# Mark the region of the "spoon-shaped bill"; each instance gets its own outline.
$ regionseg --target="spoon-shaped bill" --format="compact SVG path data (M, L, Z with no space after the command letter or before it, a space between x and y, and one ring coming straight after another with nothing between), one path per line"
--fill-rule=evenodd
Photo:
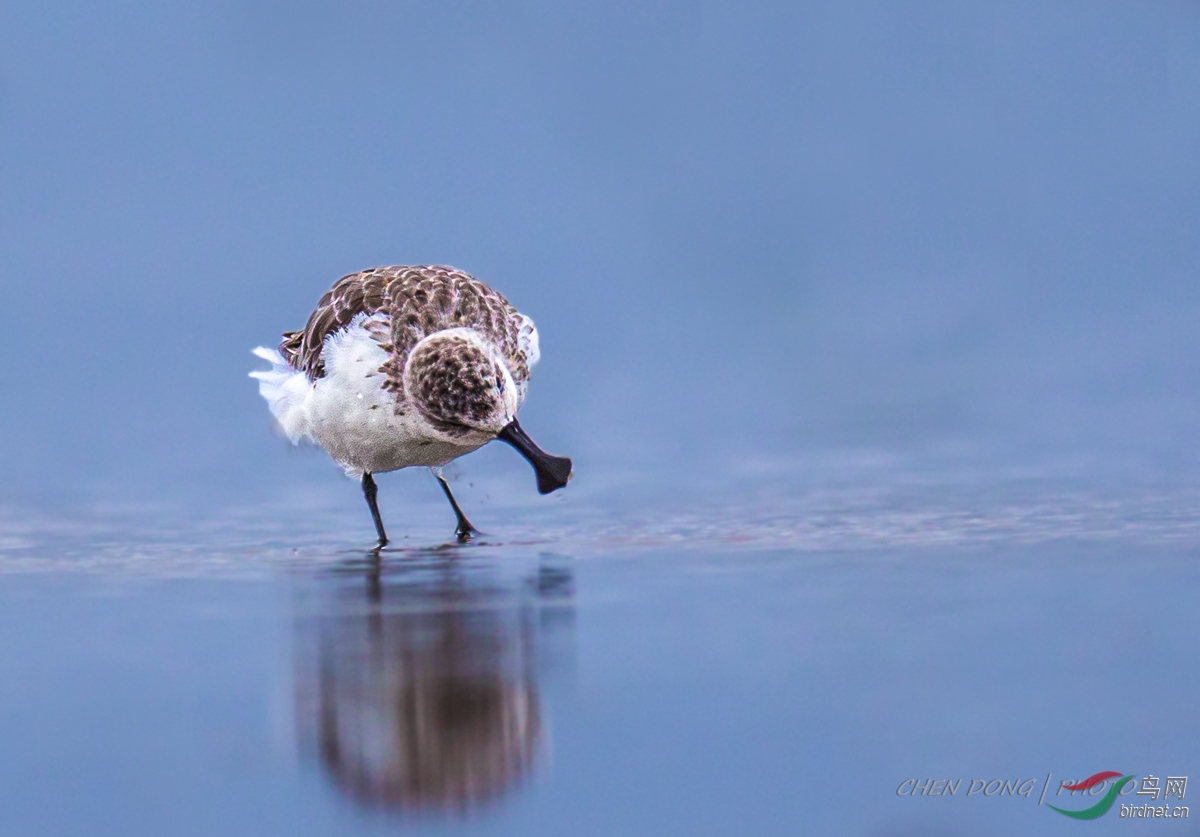
M538 493L545 495L565 486L572 475L572 463L569 458L553 456L540 449L514 419L497 434L497 438L514 447L533 467L537 476Z

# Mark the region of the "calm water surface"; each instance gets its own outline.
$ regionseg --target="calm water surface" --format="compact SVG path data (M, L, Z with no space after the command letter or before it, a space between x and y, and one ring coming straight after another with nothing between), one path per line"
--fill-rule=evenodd
M588 499L504 513L475 510L494 530L475 546L444 545L444 508L417 506L407 539L377 560L352 545L370 535L355 503L298 505L186 515L167 507L80 510L69 520L9 509L4 519L0 663L0 834L249 834L977 834L1119 832L1131 826L1115 812L1084 826L1037 804L1046 777L1079 779L1103 769L1171 777L1196 771L1200 653L1194 611L1200 584L1197 497L1182 490L1089 492L1013 482L989 489L915 481L804 492L728 492L649 514ZM912 798L895 793L905 778L965 780L955 796ZM1038 780L1032 796L965 794L972 780ZM1196 833L1191 821L1138 823L1137 827L1172 833Z

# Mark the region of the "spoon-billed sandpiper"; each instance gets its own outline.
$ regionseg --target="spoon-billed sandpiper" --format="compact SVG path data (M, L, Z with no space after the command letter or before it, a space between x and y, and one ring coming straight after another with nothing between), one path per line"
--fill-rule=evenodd
M372 475L411 466L430 466L457 515L457 539L465 542L475 533L441 472L441 466L497 438L513 446L534 466L539 493L546 494L564 486L571 477L571 459L546 454L525 433L515 417L525 397L531 367L539 360L538 335L533 322L487 285L460 271L445 266L399 266L370 269L343 277L322 297L302 330L285 333L278 351L260 347L253 353L272 364L272 369L251 372L283 433L295 444L306 439L320 444L353 478L359 479L376 527L379 548L388 542L376 499L377 487Z

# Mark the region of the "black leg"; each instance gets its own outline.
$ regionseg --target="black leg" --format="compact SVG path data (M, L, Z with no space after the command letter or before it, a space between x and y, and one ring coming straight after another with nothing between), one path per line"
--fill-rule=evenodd
M459 542L464 543L470 540L472 536L478 533L464 514L452 493L449 484L437 470L432 470L453 508L457 518L456 534Z
M364 472L362 478L362 486L363 492L370 509L379 539L377 550L387 545L388 541L377 503L377 486L370 472Z

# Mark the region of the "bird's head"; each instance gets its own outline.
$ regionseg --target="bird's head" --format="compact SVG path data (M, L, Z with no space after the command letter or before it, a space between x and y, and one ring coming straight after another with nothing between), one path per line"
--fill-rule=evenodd
M438 332L420 340L409 354L404 373L405 389L414 406L436 431L450 440L464 444L482 444L497 438L513 446L531 463L537 476L539 493L545 494L565 486L571 477L572 465L570 458L551 456L540 449L523 431L515 417L521 402L521 393L514 381L503 356L497 349L471 329L457 328Z
M518 389L500 352L471 329L456 328L438 332L421 340L410 353L404 371L404 381L407 394L420 414L439 432L454 440L468 441L481 435L493 438L514 419L520 402Z

